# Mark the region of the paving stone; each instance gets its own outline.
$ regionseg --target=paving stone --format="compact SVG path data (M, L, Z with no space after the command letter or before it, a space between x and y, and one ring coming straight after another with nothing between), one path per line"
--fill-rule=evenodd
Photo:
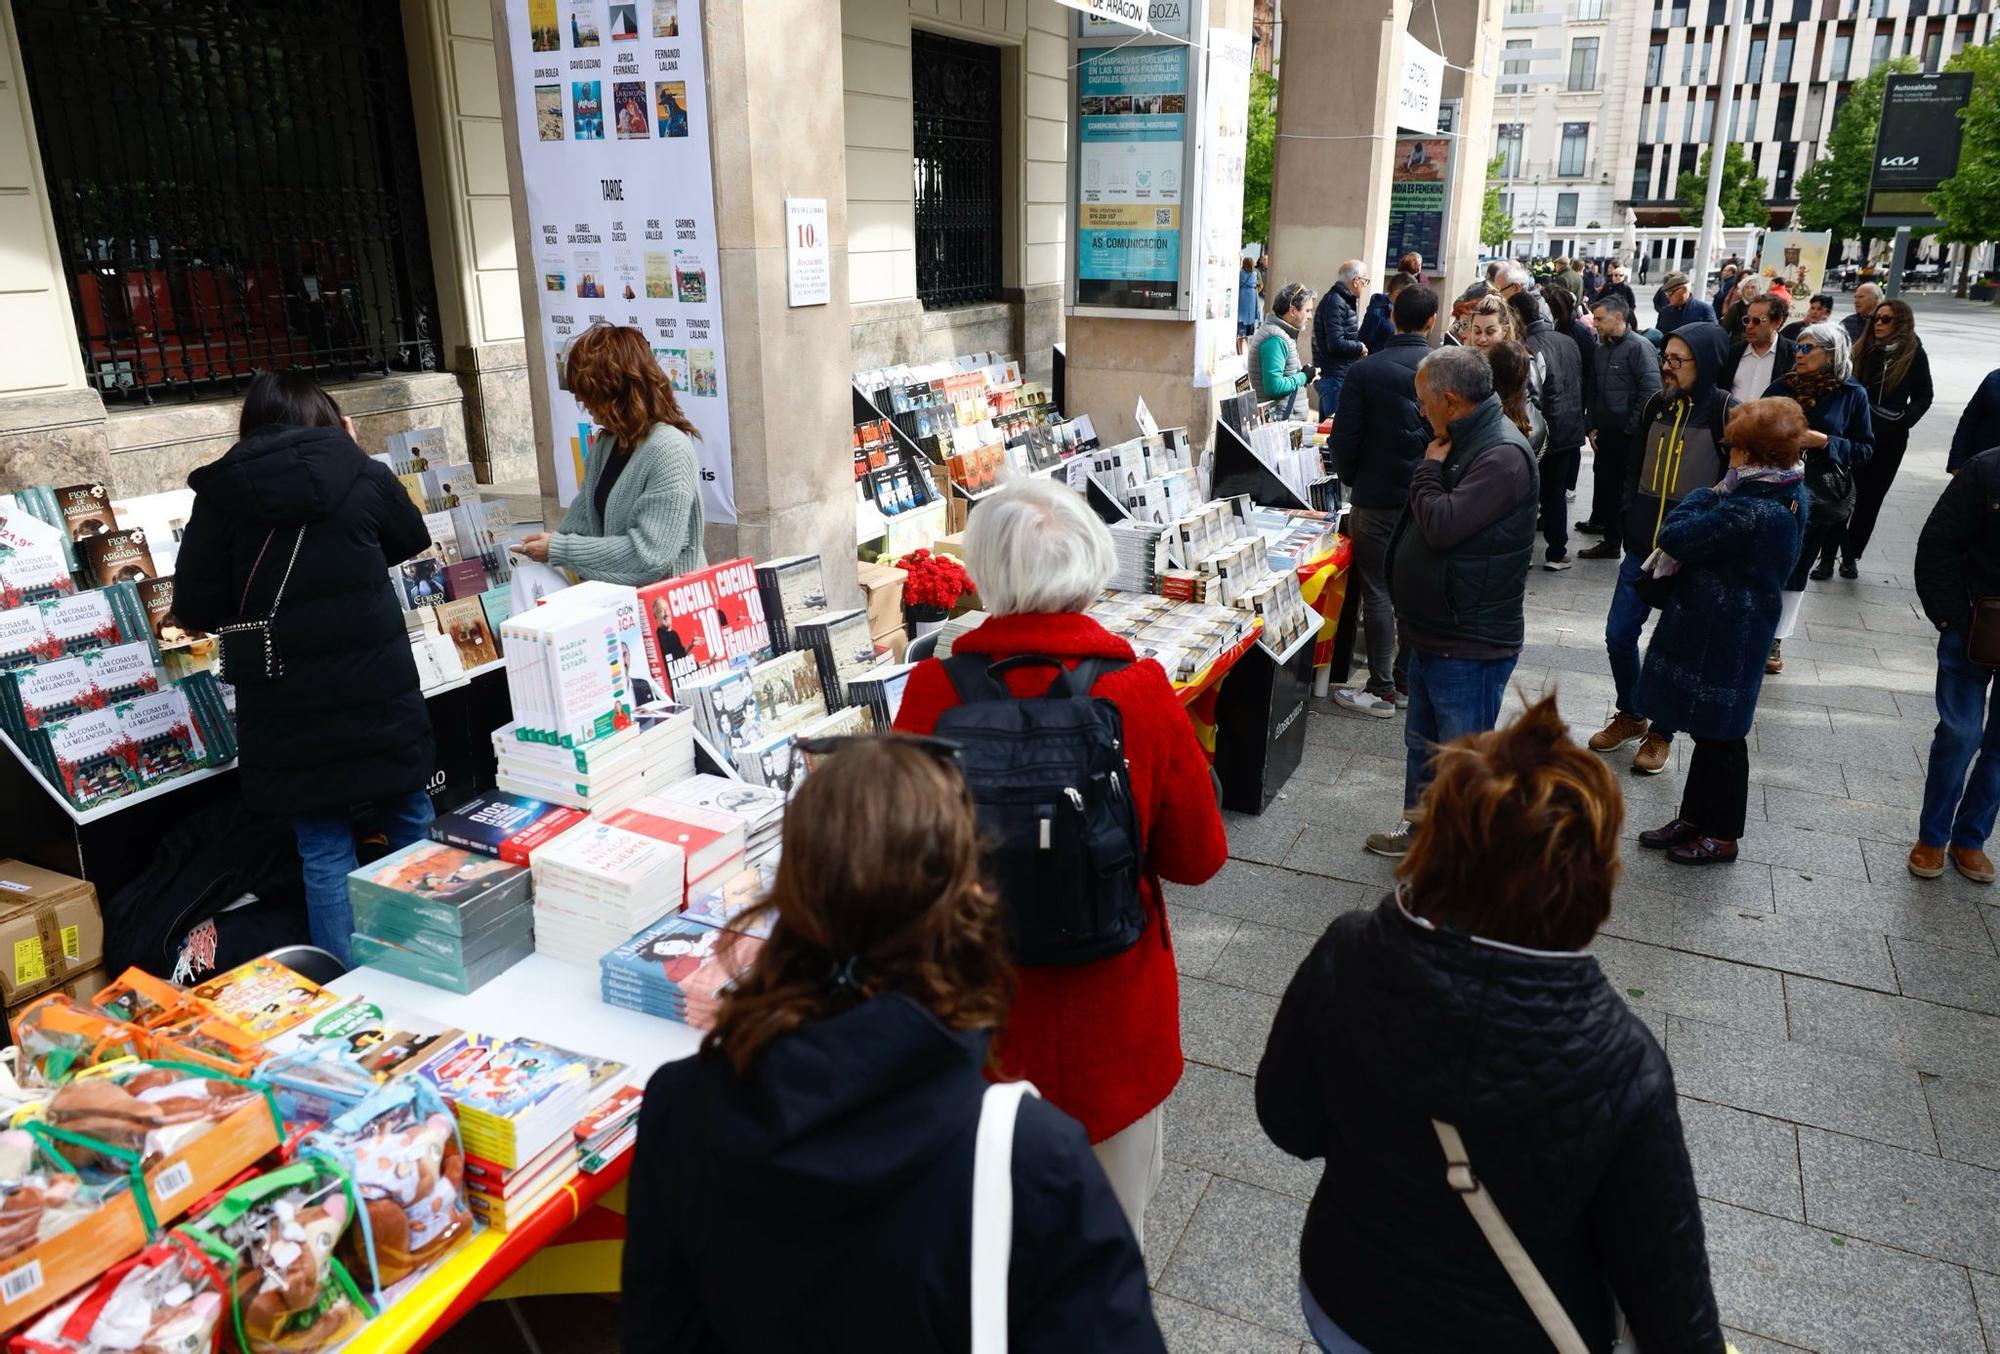
M1847 792L1850 798L1860 801L1913 810L1922 808L1925 781L1922 776L1896 775L1877 769L1865 770L1856 770L1848 781Z
M1975 902L1906 875L1893 883L1876 884L1832 876L1805 876L1794 871L1776 870L1772 873L1778 913L1893 937L1901 937L1992 955L1993 945Z
M1985 1345L1964 1270L1947 1264L1717 1202L1707 1202L1703 1210L1712 1273L1720 1309L1731 1326L1824 1354L1982 1354Z
M1891 992L1897 990L1884 937L1871 931L1852 929L1813 918L1688 902L1679 905L1672 944L1694 953Z
M2000 1350L2000 1277L1974 1272L1969 1275L1977 1304L1984 1326L1989 1349Z
M1674 1014L1783 1039L1785 1032L1784 1000L1780 978L1775 972L1666 948L1600 935L1590 948L1613 987L1634 1001L1643 1001Z
M1664 852L1636 850L1622 853L1623 877L1631 883L1695 900L1759 910L1774 910L1771 866L1755 860L1741 859L1730 866L1696 867L1679 866L1667 860Z
M2000 1088L1962 1078L1921 1077L1943 1157L2000 1171Z
M2000 1172L1808 1128L1799 1129L1800 1161L1808 1221L1815 1226L1893 1246L1944 1261L2000 1272Z
M1827 708L1822 704L1780 703L1767 707L1760 702L1756 713L1754 726L1759 732L1777 728L1804 730L1809 732L1831 735L1833 727Z
M1281 996L1299 967L1318 940L1316 936L1297 930L1243 921L1205 975L1214 981L1247 988L1274 996Z
M1336 783L1356 756L1352 750L1332 747L1328 745L1307 743L1302 753L1300 763L1285 786L1281 787L1272 807L1276 808L1287 803L1301 790L1311 785Z
M1684 1097L1679 1100L1679 1111L1700 1196L1799 1221L1806 1221L1801 1199L1796 1130L1790 1123Z
M1873 606L1865 605L1860 608L1864 625L1868 630L1917 637L1928 641L1928 646L1935 648L1938 633L1936 627L1907 602L1900 606Z
M1192 977L1180 981L1183 1052L1188 1059L1253 1076L1278 1006L1277 998Z
M1766 822L1749 823L1739 846L1741 858L1808 873L1841 875L1857 879L1869 878L1859 839L1853 836L1784 826ZM1692 867L1701 871L1735 869L1730 866Z
M1170 1151L1159 1183L1149 1201L1145 1215L1145 1259L1149 1283L1155 1282L1164 1270L1211 1178L1209 1174L1175 1159Z
M1914 1071L1872 1058L1765 1037L1677 1016L1670 1017L1667 1049L1680 1093L1696 1099L1922 1151L1935 1150L1935 1140L1922 1091Z
M1170 910L1184 903L1217 914L1299 930L1317 938L1341 912L1375 905L1386 890L1239 860L1230 860L1216 876L1202 886L1164 885Z
M1223 815L1231 858L1274 864L1281 862L1306 828L1304 820L1288 812L1267 812L1254 816L1225 811Z
M1670 947L1674 942L1677 925L1677 907L1683 900L1663 891L1621 881L1614 893L1611 913L1600 930L1600 935Z
M1790 788L1768 788L1765 797L1765 818L1772 823L1851 837L1869 837L1906 844L1914 839L1918 824L1917 810L1879 805L1844 796L1814 793Z
M1944 1076L1959 1076L2000 1086L2000 1018L1794 976L1784 980L1792 1040L1843 1049Z
M1152 1294L1153 1314L1171 1354L1298 1354L1300 1343L1295 1335L1276 1332L1157 1292Z
M1725 1325L1723 1329L1725 1340L1736 1346L1737 1354L1799 1354L1801 1347L1752 1335ZM1811 1354L1810 1350L1802 1354Z
M1902 994L1913 998L1988 1014L2000 1014L2000 957L1929 945L1918 941L1890 939L1890 945Z
M1813 663L1819 684L1849 686L1856 689L1878 689L1898 693L1928 693L1934 690L1934 676L1888 669L1880 665L1862 666L1815 660L1808 660Z
M1309 1200L1321 1177L1322 1163L1295 1158L1275 1147L1263 1133L1255 1112L1254 1080L1251 1076L1191 1063L1167 1103L1167 1157L1207 1172Z
M1753 750L1749 759L1751 783L1769 786L1782 786L1822 793L1839 793L1845 785L1844 768L1838 761L1787 756L1764 756Z
M1168 907L1176 967L1183 976L1203 977L1242 923L1238 918L1226 916L1170 899Z
M1307 1208L1306 1201L1231 1180L1216 1179L1208 1186L1157 1288L1168 1296L1301 1339L1308 1335L1299 1306L1297 1244Z
M1919 880L1909 872L1907 859L1910 842L1886 842L1863 838L1862 847L1870 881L1879 884L1895 883L1924 888L1927 892L1962 898L1976 904L1987 904L2000 897L1993 885L1983 885L1963 878L1949 866L1937 880Z
M1327 713L1309 710L1306 740L1310 743L1384 756L1400 755L1403 749L1403 722L1401 718L1383 719L1335 709Z
M1346 823L1313 828L1302 835L1281 863L1289 869L1366 885L1380 894L1394 889L1396 861L1367 852L1364 841L1368 834L1393 827L1397 810L1392 806L1375 815Z
M1802 704L1890 715L1908 714L1901 706L1896 693L1874 689L1804 682L1789 672L1776 678L1768 679L1760 689L1758 709L1760 715L1769 706L1784 704ZM1809 646L1814 652L1799 653L1801 657L1819 657L1818 650L1836 646ZM1794 641L1787 641L1787 654L1794 652Z

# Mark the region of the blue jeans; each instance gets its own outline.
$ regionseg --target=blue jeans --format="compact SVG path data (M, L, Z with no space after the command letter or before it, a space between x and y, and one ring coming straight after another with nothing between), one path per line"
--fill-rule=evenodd
M1415 808L1429 782L1434 747L1466 734L1491 730L1495 725L1507 683L1518 661L1517 656L1485 660L1450 658L1412 646L1407 657L1409 704L1405 724L1406 764L1405 809Z
M357 868L356 844L350 815L343 813L295 816L293 826L302 861L311 942L350 964L350 938L353 931L353 916L348 893L348 875ZM390 849L399 849L424 838L434 815L429 796L421 790L374 802Z
M1636 696L1641 667L1638 641L1652 609L1639 595L1635 585L1642 572L1646 553L1634 553L1628 549L1621 562L1606 622L1605 639L1615 685L1617 713L1637 715ZM1652 731L1662 737L1671 740L1674 731L1656 724Z
M2000 685L1995 682L1996 670L1971 665L1966 656L1966 634L1954 628L1940 634L1935 698L1939 719L1933 739L1920 824L1920 840L1926 845L1982 849L1993 829L2000 806Z
M1368 1354L1367 1350L1343 1331L1322 1309L1312 1294L1305 1280L1301 1277L1298 1284L1302 1312L1316 1344L1326 1354Z
M1327 372L1320 375L1316 381L1320 402L1320 415L1322 420L1333 416L1337 410L1338 401L1345 377L1345 370L1338 372Z

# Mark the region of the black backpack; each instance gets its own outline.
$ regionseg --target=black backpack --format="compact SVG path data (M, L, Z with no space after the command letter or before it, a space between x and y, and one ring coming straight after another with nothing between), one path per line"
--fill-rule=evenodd
M990 665L980 656L944 659L943 666L962 702L939 717L934 733L960 745L960 766L975 802L986 847L987 872L1005 904L1013 958L1023 965L1077 965L1118 954L1136 943L1146 923L1140 892L1143 852L1122 739L1122 716L1114 703L1088 694L1098 677L1127 666L1123 661L1085 660L1069 671L1051 656L1021 655ZM1058 674L1041 697L1015 698L1002 680L1006 671L1025 666L1053 666Z

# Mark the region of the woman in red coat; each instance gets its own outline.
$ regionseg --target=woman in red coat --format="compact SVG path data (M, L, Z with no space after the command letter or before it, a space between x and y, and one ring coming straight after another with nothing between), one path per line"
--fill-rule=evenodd
M967 562L989 621L955 641L954 656L982 654L996 661L1024 653L1055 657L1069 666L1093 657L1130 663L1098 680L1092 692L1118 706L1146 858L1140 897L1149 922L1137 943L1119 954L1081 966L1020 966L1017 997L997 1057L1006 1077L1029 1079L1050 1102L1081 1121L1140 1242L1146 1204L1163 1170L1162 1106L1182 1072L1177 976L1159 879L1197 885L1215 875L1227 857L1227 843L1208 764L1187 715L1158 663L1136 661L1130 645L1082 613L1101 593L1116 565L1110 533L1075 493L1043 478L1015 482L981 503L965 535ZM895 724L905 732L928 733L958 697L940 662L928 659L913 672ZM1003 678L1017 697L1039 695L1053 679L1047 667L1010 670Z

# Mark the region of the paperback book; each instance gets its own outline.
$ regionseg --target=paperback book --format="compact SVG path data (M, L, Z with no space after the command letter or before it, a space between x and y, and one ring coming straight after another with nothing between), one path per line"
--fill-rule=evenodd
M335 1049L351 1057L379 1080L385 1080L417 1065L460 1032L422 1016L360 997L315 1016L266 1042L264 1047L273 1057Z
M62 528L28 512L24 507L0 507L0 611L73 594L77 590L69 565L71 543ZM5 501L18 504L18 498Z
M435 609L437 623L456 651L463 669L469 671L499 658L499 646L478 595L474 595L445 602Z
M461 913L489 895L501 895L516 902L527 896L529 871L489 855L438 842L415 842L349 874L349 895L358 908L365 900L414 910L431 924L461 930Z
M804 650L793 650L752 667L747 674L756 708L757 723L765 735L793 731L824 717L829 712L816 656Z
M57 506L70 539L77 542L118 530L120 525L105 485L100 482L55 488L54 492Z
M823 618L829 609L820 557L816 555L797 555L757 564L756 575L774 646L780 653L796 647L796 631L805 623Z
M174 685L120 704L119 711L125 731L133 746L135 771L141 787L154 785L202 766L208 761L208 752L200 733L198 721L185 692Z
M646 641L653 670L663 673L671 691L678 692L681 684L702 674L733 667L747 668L771 655L771 638L753 560L741 557L638 589L646 625Z
M133 582L158 576L158 571L148 544L148 535L144 527L110 531L88 537L78 543L82 569L95 587L121 582Z
M520 867L528 865L533 852L583 820L585 816L580 810L498 791L488 791L435 818L428 830L431 839L497 858Z
M137 584L137 591L146 616L148 631L161 649L180 648L204 637L203 633L185 626L174 613L174 579L170 576L146 579Z
M799 631L803 647L809 647L816 655L828 708L836 711L848 703L847 685L881 663L882 656L875 645L865 610L853 609L805 624Z
M259 957L190 989L190 997L213 1014L238 1026L260 1041L290 1029L339 1004L341 999L302 975L270 959Z
M570 1136L595 1085L604 1077L623 1070L621 1065L525 1039L508 1040L465 1032L417 1069L415 1074L431 1082L457 1113L466 1151L509 1171L532 1159L552 1141Z

